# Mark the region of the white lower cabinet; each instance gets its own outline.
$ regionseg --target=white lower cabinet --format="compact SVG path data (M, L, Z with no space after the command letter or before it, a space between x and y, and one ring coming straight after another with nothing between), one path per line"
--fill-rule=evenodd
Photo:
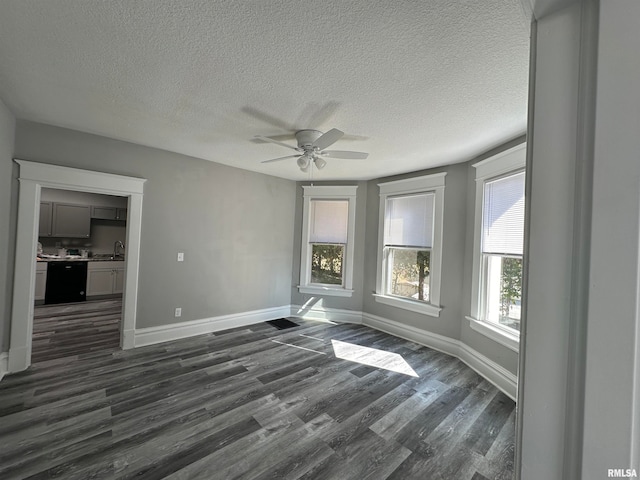
M123 292L124 282L124 276L125 270L123 261L106 261L102 262L89 262L87 272L87 297L93 296L104 295L119 294Z
M37 262L36 265L35 293L34 298L36 301L45 299L46 288L47 272L47 262Z

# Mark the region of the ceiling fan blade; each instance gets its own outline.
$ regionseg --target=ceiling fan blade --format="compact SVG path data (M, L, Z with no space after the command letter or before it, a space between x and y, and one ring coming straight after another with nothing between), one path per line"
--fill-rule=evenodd
M334 143L341 138L345 134L339 130L334 128L325 133L318 138L312 145L316 147L320 150L326 148Z
M349 159L367 159L369 154L364 152L346 151L328 150L330 151L324 151L320 152L320 156L321 155L334 158Z
M283 146L291 149L298 150L298 148L294 146L273 139L268 137L257 135L259 136L255 136L255 138Z
M290 156L286 156L268 160L263 161L260 163L267 163L274 162L291 158L297 158L303 155L288 155Z

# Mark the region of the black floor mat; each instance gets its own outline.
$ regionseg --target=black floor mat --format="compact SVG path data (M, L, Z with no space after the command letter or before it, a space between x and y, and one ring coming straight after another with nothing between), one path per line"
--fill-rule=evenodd
M266 323L280 330L299 326L300 325L296 323L284 318L268 321Z

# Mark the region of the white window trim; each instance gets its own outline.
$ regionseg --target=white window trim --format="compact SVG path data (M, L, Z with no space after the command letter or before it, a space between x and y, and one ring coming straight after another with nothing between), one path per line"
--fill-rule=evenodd
M315 295L322 295L346 297L351 297L353 293L354 245L356 204L356 194L357 186L303 186L304 194L303 209L300 278L299 292ZM343 286L322 285L310 283L311 273L310 265L311 253L311 247L309 243L310 223L309 213L311 200L348 200L348 214L347 243L345 249L345 263L343 267Z
M379 214L377 274L376 292L373 296L377 302L415 312L432 316L439 317L441 311L440 300L442 253L443 237L444 194L446 172L441 173L382 183L378 184L380 191L380 207ZM430 256L430 294L429 303L384 294L384 225L386 205L386 201L389 196L417 193L430 193L434 193L434 214L433 243Z
M470 311L470 315L466 317L472 329L517 352L519 348L519 332L511 329L501 328L500 326L482 319L480 310L481 306L481 272L482 254L481 250L483 202L484 188L485 182L493 178L520 171L525 168L526 160L526 142L482 161L472 165L476 170L476 181L473 252L472 281L472 291Z
M516 352L519 352L519 336L518 332L512 331L491 322L480 320L467 316L466 318L469 322L471 328L498 343Z

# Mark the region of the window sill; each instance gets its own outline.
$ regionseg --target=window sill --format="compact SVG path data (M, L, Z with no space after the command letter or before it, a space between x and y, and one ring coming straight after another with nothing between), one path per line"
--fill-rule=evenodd
M435 317L439 317L442 307L436 306L426 303L385 295L373 294L376 301L387 305Z
M464 317L470 322L470 327L474 330L502 345L517 353L519 352L519 334L509 332L504 329L489 322L478 320L469 316Z
M336 296L343 297L352 297L353 290L346 289L341 287L333 287L313 285L309 285L303 286L300 285L297 287L300 293L316 295Z

